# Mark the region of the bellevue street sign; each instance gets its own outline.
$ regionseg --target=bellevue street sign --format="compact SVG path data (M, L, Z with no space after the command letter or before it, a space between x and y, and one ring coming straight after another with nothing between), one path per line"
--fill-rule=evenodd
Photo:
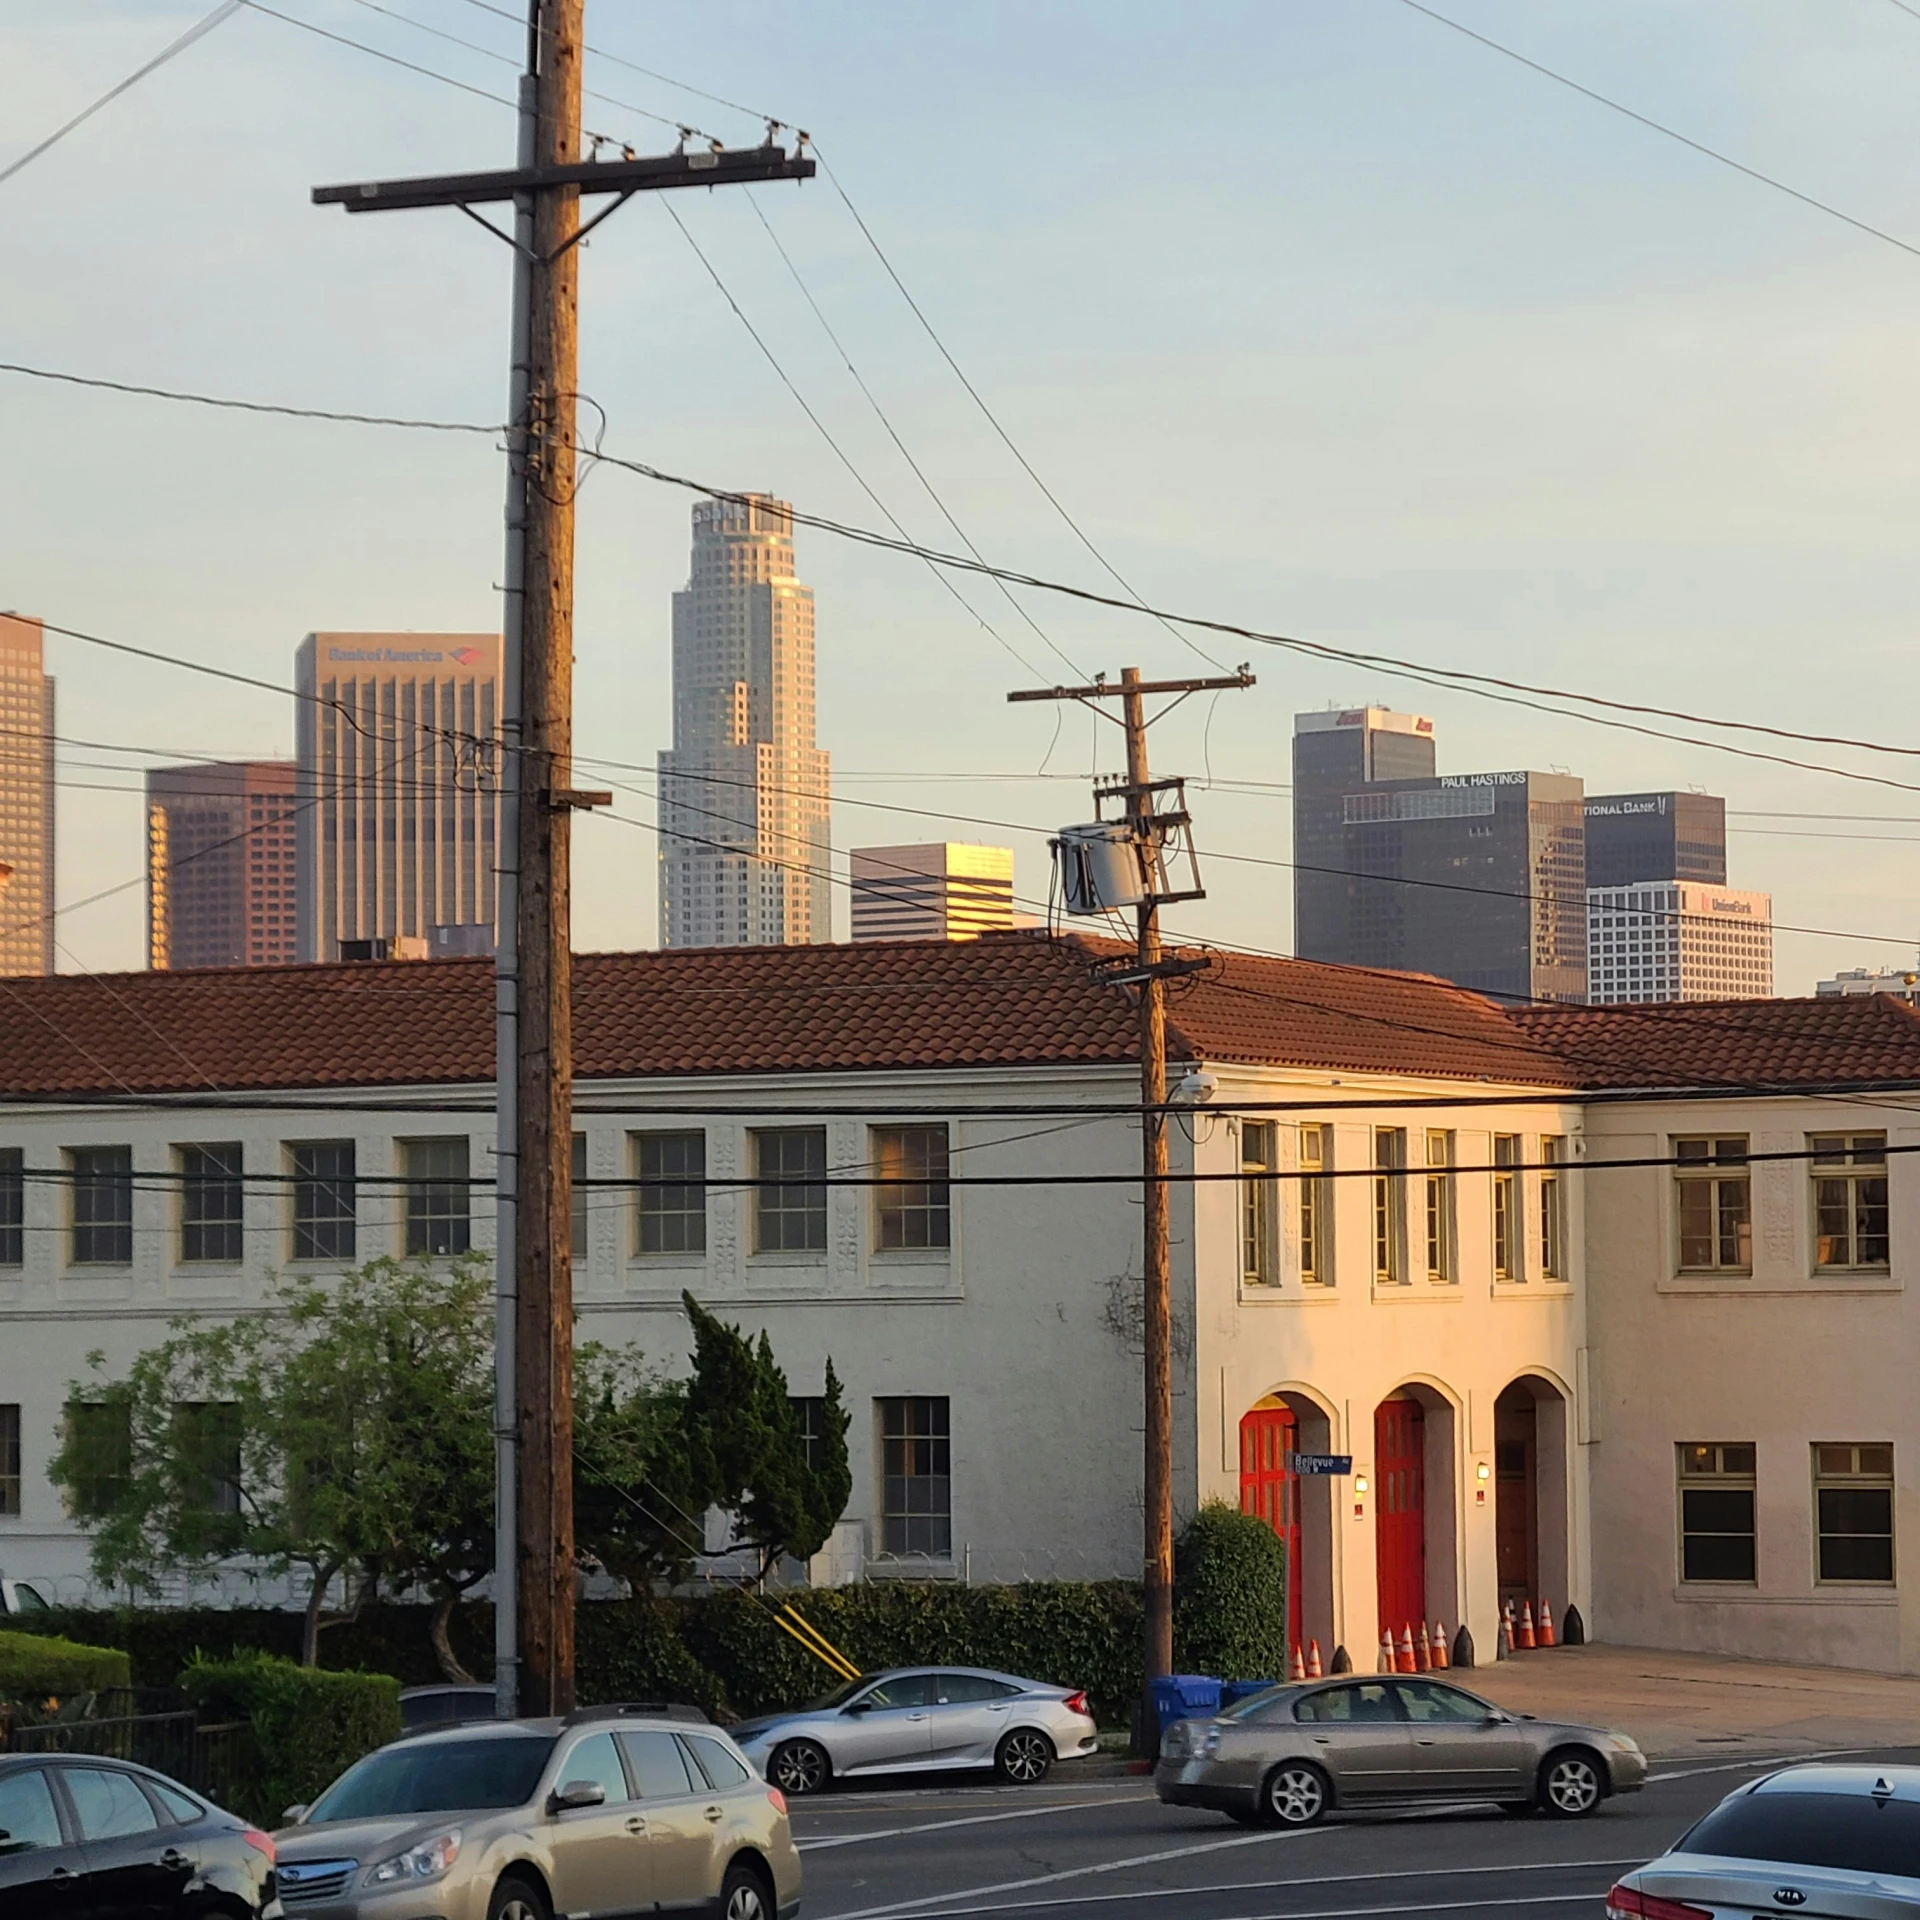
M1352 1455L1291 1452L1286 1457L1287 1468L1298 1476L1344 1476L1352 1473Z

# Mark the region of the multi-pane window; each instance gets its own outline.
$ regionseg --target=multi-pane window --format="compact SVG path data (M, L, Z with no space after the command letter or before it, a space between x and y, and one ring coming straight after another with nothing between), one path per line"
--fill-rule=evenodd
M1679 1264L1682 1271L1751 1271L1752 1243L1747 1137L1743 1136L1676 1138L1674 1146L1679 1232Z
M1810 1139L1815 1231L1815 1266L1820 1269L1886 1269L1890 1262L1888 1169L1885 1132L1863 1134L1814 1136Z
M587 1259L589 1226L588 1207L589 1193L585 1184L587 1177L587 1138L583 1132L574 1132L571 1137L570 1227L570 1257L575 1263Z
M189 1478L186 1504L207 1513L236 1515L240 1510L241 1448L240 1408L228 1402L178 1402L173 1407L173 1426L178 1455Z
M296 1143L289 1150L292 1178L292 1259L353 1261L356 1253L355 1145L352 1141Z
M114 1513L124 1493L131 1473L132 1447L129 1409L125 1400L70 1401L65 1412L67 1449L74 1466L68 1489L69 1510L78 1518L100 1518Z
M817 1471L823 1462L826 1426L825 1400L823 1396L791 1396L789 1402L798 1430L805 1463L809 1471Z
M464 1255L471 1246L469 1171L469 1143L465 1136L408 1140L400 1142L406 1199L405 1250L408 1256Z
M132 1149L127 1146L100 1146L69 1149L66 1156L70 1188L70 1260L73 1265L131 1263L133 1248L133 1188Z
M2 1404L0 1408L0 1515L17 1516L21 1511L21 1407L17 1404Z
M1244 1120L1241 1125L1241 1230L1243 1282L1248 1285L1272 1285L1277 1278L1275 1219L1276 1184L1271 1176L1276 1167L1276 1123Z
M915 1396L882 1398L877 1402L882 1454L882 1550L889 1555L915 1555L941 1559L951 1557L950 1413L947 1397Z
M0 1267L24 1265L24 1157L21 1149L0 1149Z
M706 1247L705 1154L706 1135L703 1131L639 1134L632 1136L635 1168L638 1181L636 1205L636 1249L641 1255L701 1253Z
M1681 1576L1684 1581L1752 1583L1756 1577L1755 1509L1755 1446L1750 1443L1682 1443L1678 1446L1681 1552Z
M1566 1139L1562 1136L1547 1135L1541 1139L1540 1212L1540 1271L1543 1278L1553 1280L1565 1279L1565 1192L1564 1177L1560 1170L1566 1164Z
M1454 1188L1455 1134L1450 1130L1428 1130L1425 1137L1424 1230L1427 1278L1433 1283L1447 1283L1453 1278L1454 1212Z
M175 1151L180 1193L179 1258L184 1263L238 1263L243 1257L244 1192L242 1150L238 1143L178 1147Z
M1375 1278L1381 1284L1400 1284L1404 1278L1406 1131L1398 1128L1380 1128L1374 1130L1373 1228Z
M1522 1232L1521 1201L1518 1172L1522 1159L1522 1139L1514 1133L1493 1135L1493 1271L1496 1281L1517 1281L1524 1277L1521 1259Z
M1894 1576L1893 1523L1893 1448L1887 1444L1817 1443L1814 1448L1818 1578L1824 1582L1892 1583Z
M790 1251L824 1251L827 1244L826 1136L824 1128L756 1129L751 1136L756 1181L754 1251L759 1252Z
M1332 1230L1331 1128L1321 1123L1302 1124L1299 1137L1300 1177L1298 1184L1298 1218L1302 1282L1310 1284L1333 1283Z
M931 1125L876 1127L871 1130L872 1172L884 1184L874 1187L876 1246L881 1250L936 1249L949 1247L951 1233L948 1130L944 1123Z

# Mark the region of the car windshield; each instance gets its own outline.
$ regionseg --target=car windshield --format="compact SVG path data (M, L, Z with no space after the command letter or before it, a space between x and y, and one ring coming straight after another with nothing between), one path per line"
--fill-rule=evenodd
M1920 1879L1920 1803L1852 1794L1797 1792L1760 1792L1743 1796L1712 1811L1674 1846L1678 1853L1715 1855Z
M515 1807L529 1802L555 1744L554 1737L530 1734L495 1734L484 1737L405 1744L372 1753L348 1770L309 1808L307 1824L405 1815Z
M823 1712L839 1708L871 1683L873 1676L863 1675L856 1679L847 1681L823 1695L807 1703L801 1711L810 1712Z

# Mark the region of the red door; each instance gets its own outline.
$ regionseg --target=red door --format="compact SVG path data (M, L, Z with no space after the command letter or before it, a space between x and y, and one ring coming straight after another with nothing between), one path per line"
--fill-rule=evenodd
M1376 1544L1377 1580L1380 1626L1396 1635L1426 1618L1423 1468L1424 1427L1422 1407L1412 1400L1394 1397L1378 1405L1375 1416Z
M1293 1411L1280 1407L1252 1409L1241 1420L1240 1506L1243 1512L1260 1515L1280 1536L1286 1548L1286 1575L1289 1647L1301 1641L1302 1583L1297 1571L1300 1546L1300 1501L1298 1477L1288 1467L1288 1455L1295 1449L1297 1429Z

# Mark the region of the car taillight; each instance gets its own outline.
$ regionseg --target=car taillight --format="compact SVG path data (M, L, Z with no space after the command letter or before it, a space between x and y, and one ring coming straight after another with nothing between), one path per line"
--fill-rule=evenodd
M1607 1895L1607 1913L1611 1920L1677 1920L1714 1920L1710 1910L1643 1892L1617 1883Z
M1066 1710L1081 1715L1090 1717L1090 1712L1087 1694L1083 1689L1070 1694L1063 1703Z
M260 1830L249 1827L243 1830L241 1837L246 1844L263 1854L269 1863L273 1865L277 1858L276 1844L270 1835Z
M770 1785L767 1790L767 1795L770 1803L776 1812L782 1815L786 1815L788 1810L785 1797L781 1790Z

